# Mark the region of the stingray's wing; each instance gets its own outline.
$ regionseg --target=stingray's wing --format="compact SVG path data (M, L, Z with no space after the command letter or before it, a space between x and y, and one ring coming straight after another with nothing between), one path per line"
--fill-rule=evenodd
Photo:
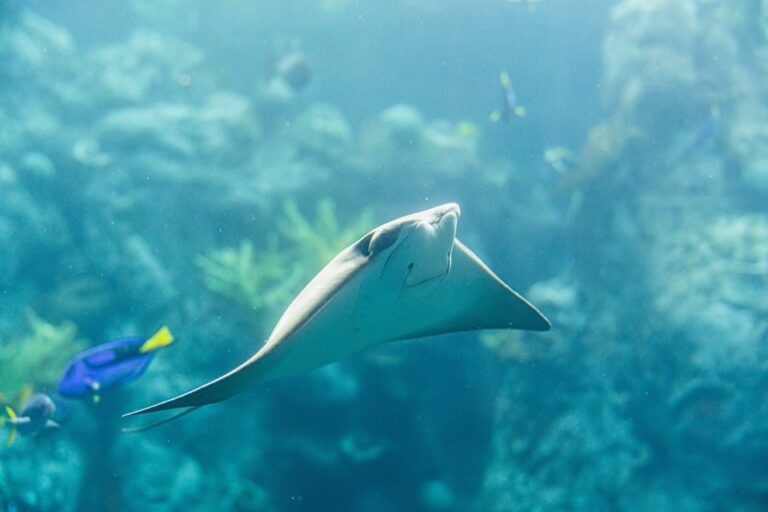
M402 289L395 313L389 321L399 323L392 339L403 339L479 329L514 329L544 331L550 329L550 323L536 308L502 281L480 258L458 240L455 241L450 270L445 276L426 283Z
M354 323L366 332L376 334L368 345L388 340L396 340L478 329L504 328L546 331L551 325L540 312L503 282L471 251L456 239L450 269L444 276L413 286L403 287L397 282L382 282L373 297L385 297L384 301L371 300L359 305ZM195 407L223 400L258 382L279 363L283 353L284 342L319 314L334 316L335 309L328 306L371 260L368 244L369 237L364 237L361 241L342 252L312 280L288 308L264 347L250 359L230 372L206 384L172 399L126 414L128 416L184 407ZM380 261L369 270L370 276L379 276L378 270L386 261Z
M323 309L368 262L369 250L368 244L371 237L371 233L337 255L298 295L284 313L264 346L247 361L225 374L211 381L181 395L147 407L125 414L123 417L186 407L197 407L222 401L259 382L281 356L281 343L293 335Z

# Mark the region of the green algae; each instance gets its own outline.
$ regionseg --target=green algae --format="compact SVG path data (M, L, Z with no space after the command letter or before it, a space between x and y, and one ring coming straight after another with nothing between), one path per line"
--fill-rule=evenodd
M342 249L352 243L372 225L372 215L366 210L347 224L341 224L335 213L335 205L331 199L323 199L316 204L314 213L311 218L303 214L295 202L287 201L283 208L283 217L277 224L277 230L267 236L267 245L257 249L251 241L244 240L236 247L227 247L214 250L197 258L196 263L201 271L203 283L210 292L235 302L260 314L286 305L305 283Z
M18 398L26 386L31 386L36 389L46 390L55 386L65 365L73 355L85 347L84 342L77 337L77 326L72 322L50 323L30 311L27 315L27 331L0 344L0 399L13 401Z
M282 256L271 243L263 250L256 250L252 241L243 240L238 247L228 247L214 250L197 258L196 262L202 273L203 281L208 290L256 311L260 311L287 300L290 287L294 286L295 278L285 278L288 270Z
M364 211L347 225L342 225L337 218L335 212L335 203L330 199L326 198L319 201L316 205L312 221L302 214L295 202L289 201L285 203L283 220L278 223L278 230L287 243L288 249L298 264L305 266L308 274L313 274L329 261L341 250L352 243L369 229L373 222L372 215L368 210Z

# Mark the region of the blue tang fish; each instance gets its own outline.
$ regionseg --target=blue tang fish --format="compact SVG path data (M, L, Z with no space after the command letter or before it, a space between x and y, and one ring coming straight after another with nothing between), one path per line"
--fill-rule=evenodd
M61 396L71 398L89 398L96 402L100 400L99 391L131 383L141 376L151 361L156 350L169 345L175 340L168 328L164 326L148 339L140 338L121 339L96 346L77 354L68 364L58 386L58 391Z
M47 395L42 393L38 393L33 395L26 401L18 414L8 405L4 406L7 417L0 418L0 425L10 424L11 429L5 445L10 446L16 438L17 432L24 436L31 436L36 434L43 430L50 428L58 428L59 426L52 418L56 409L55 404L51 398Z
M525 107L519 105L517 95L513 87L511 79L507 72L503 70L500 74L499 80L502 89L503 97L502 108L491 113L489 117L491 122L498 122L502 120L509 120L514 116L519 117L523 117L527 114Z

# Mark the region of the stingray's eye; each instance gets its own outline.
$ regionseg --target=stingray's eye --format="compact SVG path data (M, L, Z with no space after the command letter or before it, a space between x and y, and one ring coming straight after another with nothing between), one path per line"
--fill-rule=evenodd
M379 253L389 247L397 241L400 231L399 227L392 229L382 229L374 232L370 240L368 248L368 254L371 255Z

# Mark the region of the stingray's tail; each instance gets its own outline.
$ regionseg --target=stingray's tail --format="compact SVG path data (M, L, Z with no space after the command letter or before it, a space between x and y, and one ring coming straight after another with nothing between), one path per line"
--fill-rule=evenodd
M122 432L127 433L138 433L147 431L155 428L180 418L200 408L202 406L197 406L195 407L191 407L171 416L158 421L143 425L138 427L122 428Z
M222 401L240 392L254 383L258 364L254 365L256 357L216 379L197 388L165 401L124 414L123 418L131 416L187 407L187 410L157 423L150 425L146 428L134 429L140 431L177 419L202 406Z

